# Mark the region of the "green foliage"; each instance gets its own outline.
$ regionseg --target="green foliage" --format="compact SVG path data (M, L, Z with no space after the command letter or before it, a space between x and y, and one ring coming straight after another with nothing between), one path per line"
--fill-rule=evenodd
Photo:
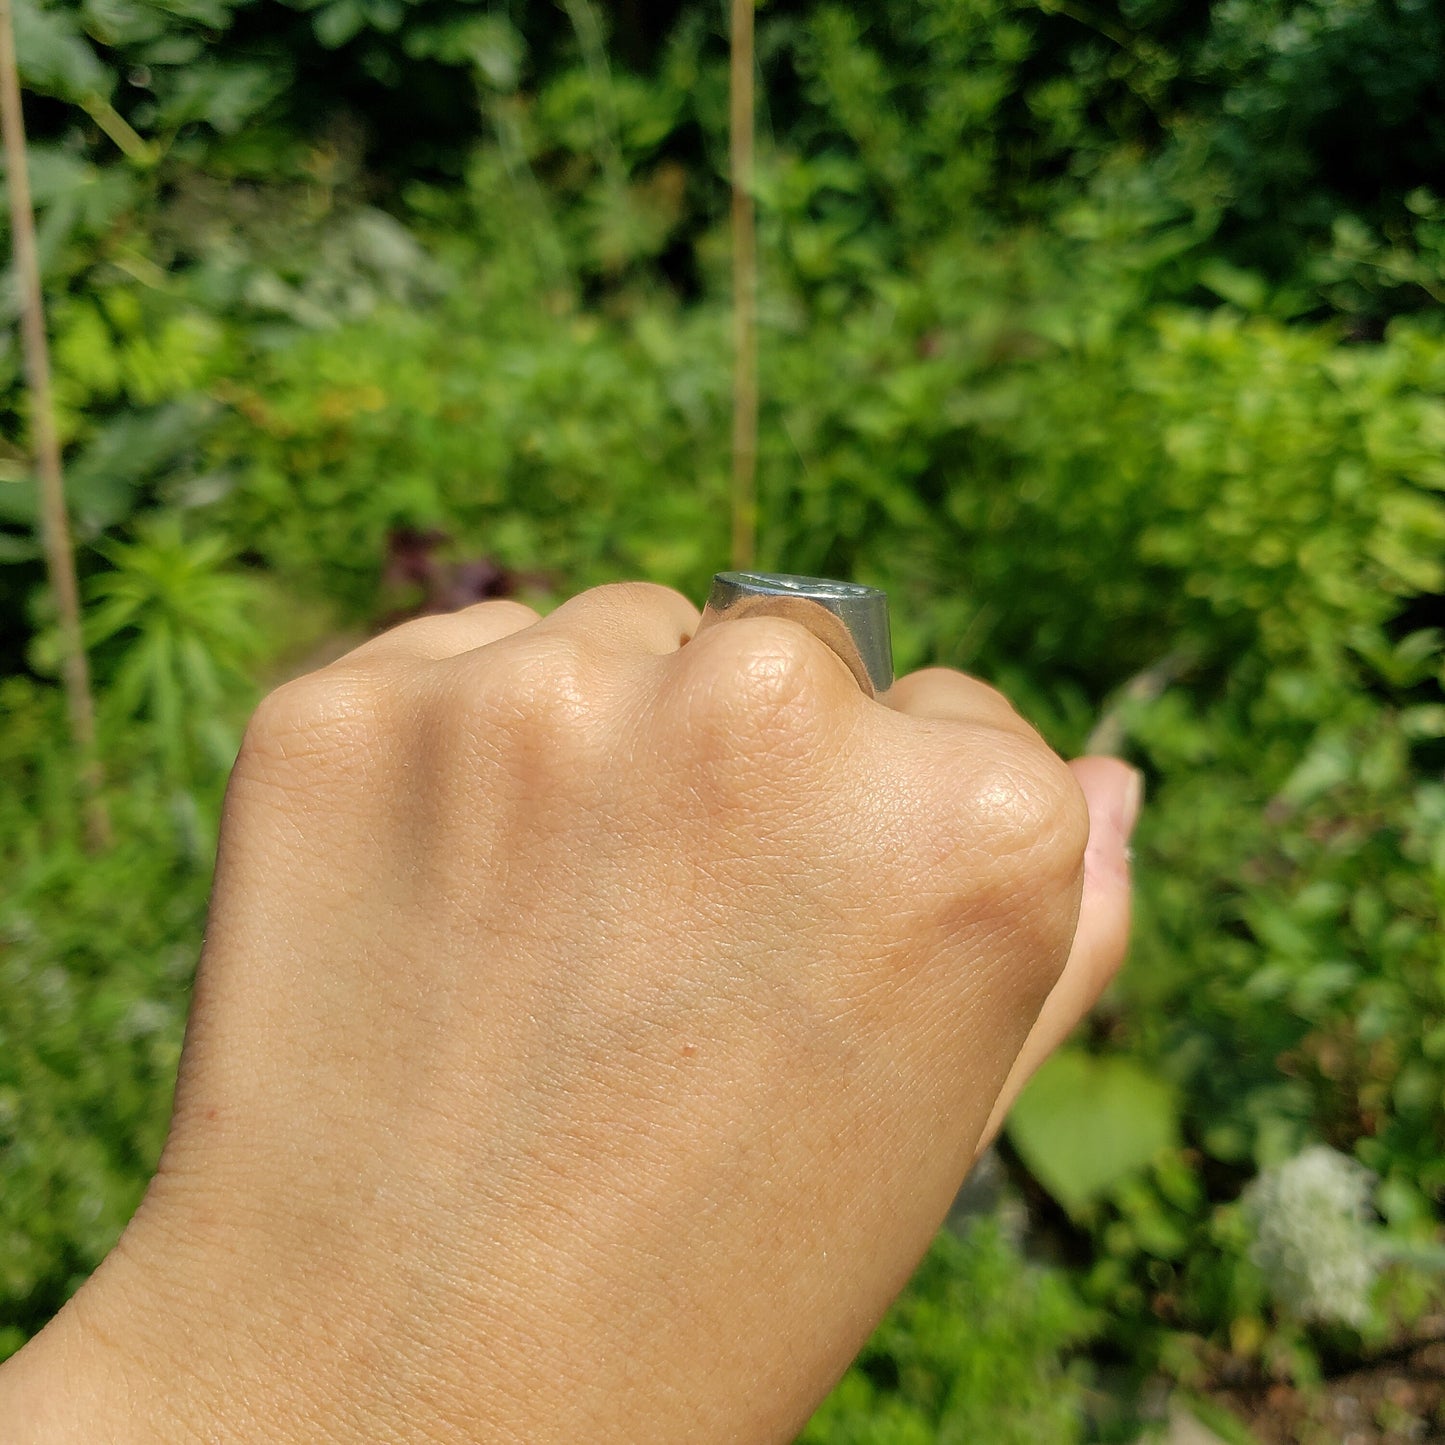
M453 293L448 321L386 312L361 327L309 340L265 361L256 390L237 399L241 417L225 439L245 479L221 507L225 526L297 583L317 584L362 613L375 599L388 529L443 527L472 553L495 554L519 570L552 573L566 590L619 575L644 574L696 590L725 557L725 362L723 317L713 311L690 318L661 307L628 324L610 326L563 303L539 313L534 294L488 279Z
M1160 1155L1178 1146L1177 1106L1169 1088L1158 1077L1127 1058L1097 1058L1075 1049L1064 1049L1044 1064L1014 1108L1008 1122L1008 1137L1033 1175L1066 1210L1079 1217L1124 1182L1142 1172Z
M161 830L142 828L137 814L126 812L127 843L98 866L73 842L49 847L44 865L12 879L0 911L0 985L6 1004L0 1035L0 1147L7 1185L0 1200L0 1348L22 1342L9 1331L34 1332L106 1253L135 1207L159 1155L179 1050L195 942L202 922L207 883L205 869L176 858Z
M105 548L114 569L93 577L86 626L86 644L110 661L104 699L107 712L123 719L139 719L169 779L178 786L213 769L228 770L239 739L227 724L237 698L249 697L255 687L251 667L267 650L257 613L264 596L254 579L226 569L228 545L218 536L186 539L175 516L165 516L146 527L136 541Z
M74 783L57 691L10 678L0 684L6 726L0 734L0 846L7 883L0 902L0 1165L0 1355L8 1354L34 1332L103 1257L139 1201L162 1144L209 880L209 841L200 846L189 817L166 796L136 780L109 795L121 842L103 857L86 856L72 805ZM106 737L110 764L118 773L138 760L125 735L111 731Z
M1071 1445L1084 1439L1084 1387L1078 1371L1062 1361L1090 1338L1093 1324L1060 1275L1026 1263L991 1221L976 1221L961 1238L946 1230L940 1234L909 1288L801 1436L800 1445L1018 1445Z

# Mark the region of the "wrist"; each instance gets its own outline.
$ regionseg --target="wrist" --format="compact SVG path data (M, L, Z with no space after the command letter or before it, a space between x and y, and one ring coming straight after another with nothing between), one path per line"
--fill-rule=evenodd
M179 1445L199 1440L266 1438L280 1445L294 1437L247 1416L254 1394L236 1372L217 1367L213 1349L219 1333L229 1333L226 1321L181 1296L184 1250L175 1255L165 1248L162 1232L147 1227L145 1205L117 1245L76 1294L37 1336L0 1368L0 1419L5 1439L21 1445L87 1445L102 1439L110 1445L150 1445L159 1439Z
M444 1379L432 1386L425 1356L444 1335L441 1329L398 1330L354 1279L312 1278L295 1268L295 1244L251 1209L235 1220L216 1208L197 1213L195 1199L179 1203L160 1179L114 1250L48 1326L0 1368L0 1438L8 1445L155 1445L221 1440L265 1440L270 1445L321 1445L324 1441L453 1439L444 1417L456 1414L458 1403L497 1405L497 1419L483 1414L488 1441L533 1439L508 1423L522 1406L490 1398L482 1369L468 1370L467 1391ZM413 1334L421 1336L422 1360L408 1353ZM465 1438L480 1438L481 1422L473 1418Z
M148 1312L144 1299L123 1300L121 1278L127 1272L114 1253L36 1337L0 1368L0 1419L6 1422L6 1436L26 1445L65 1445L103 1439L122 1445L155 1438L180 1439L188 1438L167 1425L165 1392L158 1387L165 1370L154 1357L148 1330L141 1322ZM123 1328L121 1322L129 1319L135 1322Z

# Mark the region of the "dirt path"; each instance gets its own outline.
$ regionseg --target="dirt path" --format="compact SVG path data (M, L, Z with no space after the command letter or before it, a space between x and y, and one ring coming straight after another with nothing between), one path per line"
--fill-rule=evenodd
M1283 1384L1253 1390L1219 1391L1215 1397L1246 1422L1262 1445L1445 1445L1445 1339L1421 1346L1387 1364L1377 1364L1332 1379L1313 1397Z

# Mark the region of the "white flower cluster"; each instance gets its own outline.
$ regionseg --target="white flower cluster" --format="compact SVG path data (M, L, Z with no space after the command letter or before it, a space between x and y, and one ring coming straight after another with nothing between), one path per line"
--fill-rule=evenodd
M1373 1176L1356 1161L1326 1146L1312 1146L1280 1166L1264 1171L1245 1193L1243 1203L1256 1237L1251 1255L1263 1272L1276 1306L1302 1321L1362 1326L1369 1316L1371 1292L1382 1264L1370 1202Z

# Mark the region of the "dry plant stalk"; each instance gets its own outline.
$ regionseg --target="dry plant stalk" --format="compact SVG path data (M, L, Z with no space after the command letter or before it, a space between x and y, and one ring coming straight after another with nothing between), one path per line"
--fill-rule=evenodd
M757 539L757 504L756 477L758 448L757 261L754 191L755 152L754 45L754 0L731 0L730 139L733 318L733 416L732 429L731 558L734 569L746 569L754 565Z
M78 757L86 837L92 850L107 846L112 832L101 791L102 778L97 749L93 699L81 625L81 614L73 548L66 506L59 442L55 422L47 340L28 171L11 0L0 0L0 131L3 135L12 230L15 280L20 315L25 371L30 396L35 462L40 482L42 544L59 622L62 669L71 733Z

